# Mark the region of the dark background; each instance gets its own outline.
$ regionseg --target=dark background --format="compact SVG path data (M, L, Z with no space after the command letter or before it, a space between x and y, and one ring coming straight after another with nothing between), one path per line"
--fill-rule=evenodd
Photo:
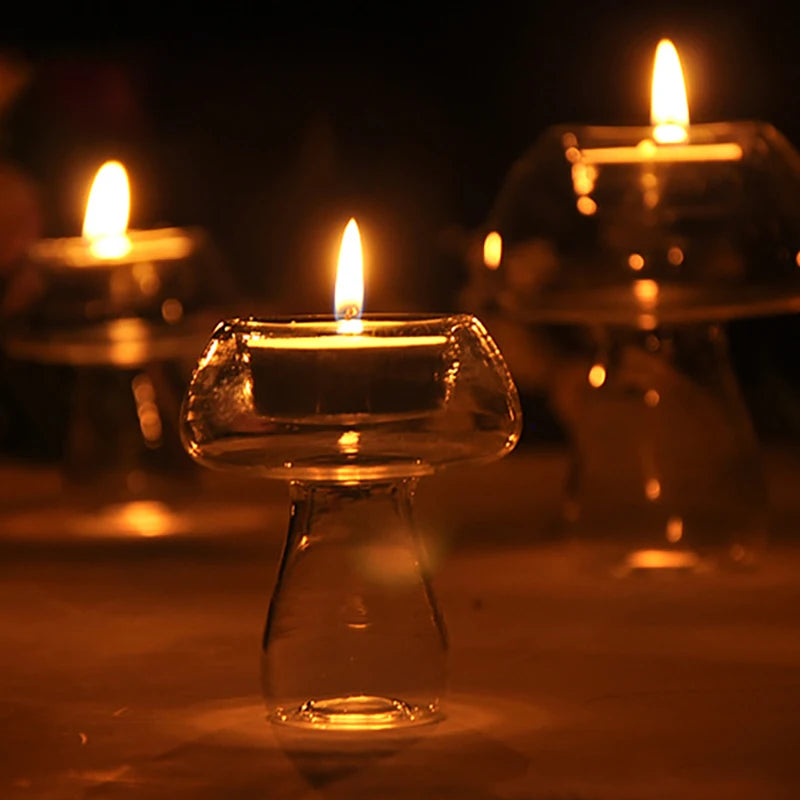
M22 86L0 117L0 157L27 173L38 189L45 236L78 234L90 179L104 158L120 158L129 167L133 194L132 226L201 225L211 233L244 293L283 313L329 311L338 238L349 215L357 215L365 240L368 274L367 311L452 309L466 274L460 254L469 232L485 219L510 163L551 123L568 122L640 124L648 122L651 66L655 43L664 35L676 41L685 67L693 122L756 117L771 121L795 143L800 143L800 54L794 13L772 4L668 3L490 3L462 6L374 3L363 4L218 6L208 13L189 8L111 5L60 9L57 18L43 7L12 10L0 27L0 55L23 76ZM736 362L762 435L794 435L799 429L791 342L797 330L792 319L740 323L731 330Z

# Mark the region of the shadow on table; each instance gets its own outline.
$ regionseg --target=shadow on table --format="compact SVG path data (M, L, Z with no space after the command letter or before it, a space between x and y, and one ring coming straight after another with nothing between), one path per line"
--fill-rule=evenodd
M415 800L421 796L465 800L493 800L500 797L494 790L496 785L519 776L527 770L528 760L517 752L477 731L456 731L430 735L422 733L413 739L375 744L374 736L359 749L352 741L346 746L314 745L289 742L286 749L254 747L224 741L217 735L208 736L175 749L125 772L113 780L86 789L83 798L94 800L135 797L139 800L160 800L168 798L191 798L195 800L265 798L269 799L314 797L329 800L364 798L387 800Z

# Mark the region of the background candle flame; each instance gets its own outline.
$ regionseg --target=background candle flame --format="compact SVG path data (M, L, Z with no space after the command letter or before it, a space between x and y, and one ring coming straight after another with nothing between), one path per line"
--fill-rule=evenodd
M662 39L657 46L653 73L651 95L651 123L654 127L653 137L657 143L673 143L685 141L688 135L686 129L689 124L689 115L685 84L679 56L673 43L667 39Z
M130 191L127 173L123 165L116 161L108 161L101 166L94 179L90 192L83 224L83 236L91 241L90 248L95 256L102 258L118 258L127 254L131 248L130 240L126 235L130 211Z
M362 313L364 294L363 259L361 240L356 220L351 218L344 231L339 255L335 288L335 316L340 322L340 329L344 332L359 332L362 328L360 317Z

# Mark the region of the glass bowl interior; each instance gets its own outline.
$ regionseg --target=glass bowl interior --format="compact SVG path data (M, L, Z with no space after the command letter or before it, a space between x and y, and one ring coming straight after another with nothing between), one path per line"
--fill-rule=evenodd
M330 318L302 317L289 320L235 319L218 325L193 375L182 409L182 436L189 454L207 466L244 470L275 478L339 482L359 482L429 474L452 463L483 461L500 457L514 447L520 434L521 414L516 389L500 352L479 320L468 315L429 317L372 317L344 324Z

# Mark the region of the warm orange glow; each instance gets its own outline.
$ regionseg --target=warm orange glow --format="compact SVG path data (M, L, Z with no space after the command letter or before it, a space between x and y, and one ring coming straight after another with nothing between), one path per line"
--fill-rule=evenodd
M679 57L676 48L670 40L664 39L659 42L656 51L651 92L651 123L654 127L653 139L660 144L684 142L688 137L689 113L684 79Z
M597 205L595 201L589 197L585 196L580 196L576 202L576 207L581 214L588 216L595 214L597 210Z
M142 435L148 447L157 447L161 444L163 428L159 411L156 402L155 389L149 376L145 373L141 373L132 379L132 389L134 397Z
M652 330L656 328L657 324L657 319L655 315L648 313L644 313L637 316L637 323L638 327L643 330Z
M90 248L95 257L111 259L124 257L131 251L131 243L126 234L130 210L130 193L127 173L123 165L115 161L109 161L102 165L95 177L90 192L83 224L83 236L90 241Z
M169 535L175 532L176 527L173 515L165 504L157 501L148 501L140 500L122 504L114 509L118 518L118 522L132 533L145 537L156 537Z
M360 435L360 431L348 430L341 434L337 442L340 452L347 454L355 454L359 451Z
M355 219L350 219L343 233L338 262L335 289L335 316L340 322L340 331L351 333L360 333L363 327L360 319L363 307L364 295L363 257L360 233Z
M172 324L178 323L183 316L183 306L179 299L173 298L166 298L161 305L161 311L162 317L167 323Z
M653 408L659 404L660 400L660 394L655 389L651 389L646 391L644 395L644 401L647 406Z
M500 265L502 258L502 252L503 244L501 235L496 231L490 231L484 239L483 252L484 265L491 270L496 270Z
M571 170L571 174L574 190L577 195L590 195L594 190L597 178L597 168L579 161L573 164Z
M635 296L644 308L652 308L657 301L659 293L659 287L657 282L653 280L636 280L633 287Z
M798 251L798 253L796 255L796 263L799 267L800 265L800 251Z
M600 364L594 364L590 369L588 375L588 381L591 386L595 388L599 388L605 383L607 375L605 367Z
M681 265L684 259L684 255L683 250L679 247L674 246L670 247L667 253L667 258L670 264L674 266L678 266Z
M588 148L581 151L585 163L604 164L619 164L649 162L692 162L737 161L742 160L743 154L741 146L736 143L720 143L675 145L667 148L659 148L650 140L644 140L635 146L629 146L598 148Z
M649 500L654 501L658 499L661 495L661 485L659 480L653 478L646 481L645 486L645 495Z
M689 115L685 84L679 57L673 44L665 38L657 46L651 89L651 110L652 138L646 138L633 145L578 149L575 142L561 138L566 147L565 156L573 166L573 184L576 178L575 167L580 168L579 177L583 183L589 173L585 172L588 165L612 164L738 161L744 157L742 147L734 142L689 143ZM655 174L646 174L643 182L645 205L653 209L659 201ZM591 211L580 209L581 213L593 214L596 207Z
M626 558L626 564L629 569L663 569L667 568L678 569L692 569L700 567L700 559L695 553L685 550L660 550L652 549L635 551Z
M746 560L748 555L748 551L739 543L734 543L730 548L730 556L732 560L738 562L742 562Z
M668 519L666 527L666 538L671 543L677 543L683 537L683 521L681 517L673 516Z
M628 264L631 269L635 271L640 271L644 267L645 261L641 255L637 253L632 253L628 259Z

